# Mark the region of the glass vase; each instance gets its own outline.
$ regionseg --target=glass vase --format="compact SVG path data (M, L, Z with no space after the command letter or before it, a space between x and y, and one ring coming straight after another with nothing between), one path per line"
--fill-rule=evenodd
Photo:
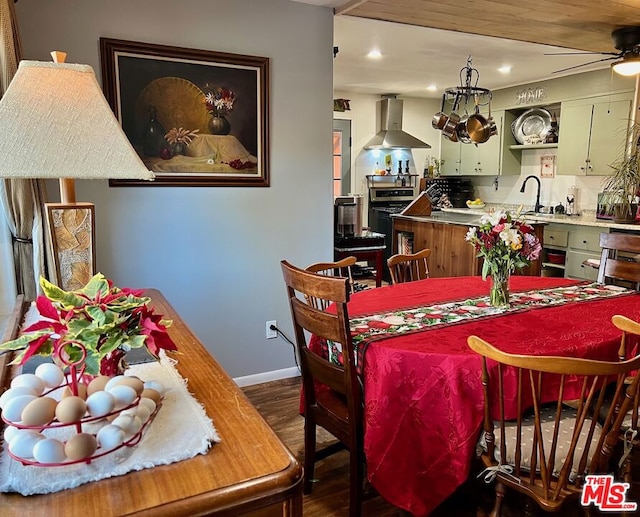
M509 300L509 279L510 275L508 271L498 271L491 274L490 305L497 308L509 308L510 305Z
M149 107L149 120L143 134L143 151L146 156L160 156L163 148L167 147L165 137L166 131L157 119L157 108L151 104Z

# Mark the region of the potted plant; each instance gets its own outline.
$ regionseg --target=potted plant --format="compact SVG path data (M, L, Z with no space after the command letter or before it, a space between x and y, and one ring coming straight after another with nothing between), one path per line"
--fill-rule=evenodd
M82 374L91 376L104 375L112 376L121 373L126 367L125 358L128 351L134 348L145 347L150 354L157 358L161 348L175 351L176 347L166 330L172 321L163 319L149 304L150 298L142 296L143 291L126 288L120 289L98 272L83 288L72 291L65 291L41 277L40 282L44 295L37 297L36 306L42 318L26 328L18 338L0 345L0 353L17 350L17 355L11 364L23 364L34 355L51 356L60 367L72 364L84 364Z
M635 222L638 204L637 200L640 187L640 123L634 122L630 129L628 143L625 147L623 154L620 159L609 165L613 171L604 181L604 191L601 202L614 220L622 222Z

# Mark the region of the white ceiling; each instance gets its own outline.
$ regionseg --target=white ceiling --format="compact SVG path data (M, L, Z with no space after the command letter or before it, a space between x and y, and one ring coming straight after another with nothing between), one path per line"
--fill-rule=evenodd
M602 68L608 68L611 62L607 61L561 73L552 72L568 67L607 57L599 54L570 56L546 56L545 53L567 52L566 48L555 47L489 37L348 16L335 16L334 21L334 45L340 49L334 60L334 90L373 94L395 93L405 96L440 98L444 88L460 85L460 71L466 64L467 58L471 55L473 67L479 71L478 86L492 90ZM345 0L294 0L305 3L329 7L335 7L344 4ZM383 56L379 61L370 59L365 56L373 48L379 49ZM503 75L496 70L503 65L511 65L511 74ZM434 83L438 88L435 92L427 91L426 87Z

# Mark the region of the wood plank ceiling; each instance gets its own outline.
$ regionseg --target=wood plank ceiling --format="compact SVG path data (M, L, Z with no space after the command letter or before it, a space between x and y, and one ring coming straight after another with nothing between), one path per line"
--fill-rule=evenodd
M640 25L640 0L605 1L601 0L539 0L533 1L495 0L352 0L335 9L335 15L345 15L496 37L595 52L617 52L610 36L614 29L627 26Z

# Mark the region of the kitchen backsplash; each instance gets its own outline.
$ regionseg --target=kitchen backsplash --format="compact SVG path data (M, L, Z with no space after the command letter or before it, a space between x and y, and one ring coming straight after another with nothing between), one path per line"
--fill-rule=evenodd
M511 175L499 176L496 189L495 176L469 176L476 191L475 197L479 197L488 203L534 205L537 186L535 182L527 183L525 192L521 194L520 189L525 178L531 174L541 179L541 192L540 201L547 209L560 203L566 206L566 198L570 188L574 186L578 188L575 204L577 211L596 209L597 195L601 190L605 176L579 176L555 174L554 178L541 178L541 156L556 155L555 149L529 150L522 158L521 174L517 176ZM395 150L391 151L372 151L362 154L358 159L358 169L368 171L367 174L373 174L376 167L384 169L385 155L392 154L392 173L396 172L398 160L409 161L410 173L422 176L425 151ZM356 193L367 196L367 185L364 178Z

